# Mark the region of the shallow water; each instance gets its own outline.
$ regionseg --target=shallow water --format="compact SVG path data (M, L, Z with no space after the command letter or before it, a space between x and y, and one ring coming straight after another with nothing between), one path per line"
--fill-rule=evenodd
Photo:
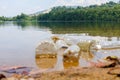
M3 26L3 24L0 25L0 65L12 65L10 66L17 65L33 66L35 67L36 66L35 61L35 49L37 45L39 42L40 41L46 38L49 38L47 37L52 35L51 34L49 31L44 31L44 29L39 29L39 32L38 29L34 28L34 26L29 26L29 28L28 28L24 30L23 30L21 26L15 25L11 22L5 22Z
M61 36L67 36L76 40L76 42L88 40L92 40L94 39L100 41L100 44L104 47L119 47L120 45L120 29L119 25L120 23L94 23L90 22L86 23L85 22L77 23L43 23L19 22L1 22L0 25L0 64L1 66L6 65L12 65L10 66L16 65L38 67L36 66L35 55L35 49L37 45L39 42L48 38L54 34ZM99 50L96 54L95 60L96 59L106 57L106 56L111 55L120 56L120 49L116 49L112 50Z

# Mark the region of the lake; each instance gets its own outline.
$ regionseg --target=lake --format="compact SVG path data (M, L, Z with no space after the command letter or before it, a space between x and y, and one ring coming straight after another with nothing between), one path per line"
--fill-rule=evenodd
M36 66L35 57L35 49L38 43L43 40L46 39L55 34L58 35L65 35L74 38L74 39L87 40L95 39L100 41L100 43L102 46L113 47L119 47L120 45L120 23L114 22L0 22L0 64L1 66L5 65L14 66L14 65L27 66L38 67ZM100 53L109 53L109 54L114 55L120 56L120 50L118 49L114 49L116 50L102 51L97 52ZM101 56L105 55L108 56L108 54L106 54L102 54L104 55L99 55L97 56Z

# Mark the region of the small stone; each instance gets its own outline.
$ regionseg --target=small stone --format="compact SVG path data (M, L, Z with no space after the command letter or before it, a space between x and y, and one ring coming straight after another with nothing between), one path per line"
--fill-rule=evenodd
M0 80L5 79L6 79L6 76L2 74L0 74Z

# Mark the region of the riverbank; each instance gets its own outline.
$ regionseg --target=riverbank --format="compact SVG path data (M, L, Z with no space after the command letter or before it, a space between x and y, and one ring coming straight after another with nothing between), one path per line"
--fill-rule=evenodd
M62 71L57 71L47 72L43 72L45 71L41 72L37 71L39 73L32 74L28 76L16 75L15 74L7 79L10 80L18 80L16 79L25 80L120 80L120 79L119 75L112 75L108 72L110 72L110 70L115 69L117 68L118 70L116 71L120 71L120 66L116 66L118 67L107 68L103 68L89 67L80 68L80 67L66 69Z
M39 74L36 76L37 77L33 79L37 80L119 80L120 78L120 77L115 76L117 75L112 75L108 74L108 71L112 68L70 68L72 69L68 69L63 71L58 71L46 73Z

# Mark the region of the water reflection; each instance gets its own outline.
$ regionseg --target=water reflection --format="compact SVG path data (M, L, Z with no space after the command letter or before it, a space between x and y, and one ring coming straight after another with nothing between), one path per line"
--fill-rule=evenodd
M54 66L56 63L57 59L55 54L36 54L35 61L36 59L36 63L39 68L54 68Z
M64 55L63 58L63 62L64 68L68 68L75 67L79 66L80 62L79 64L79 57L74 56L70 56Z
M52 32L54 34L75 34L86 33L91 36L104 36L108 37L108 40L111 41L111 39L114 35L115 36L118 38L119 41L120 31L119 32L120 28L120 23L114 22L58 22L60 23L56 22L14 22L14 24L20 26L24 29L25 28L27 28L32 25L33 26L39 29L44 28L49 28Z
M65 33L70 34L72 34L77 33L75 34L83 33L87 33L91 36L102 36L111 37L116 36L116 37L120 36L120 30L119 32L120 26L119 28L120 23L113 23L115 22L111 23L97 23L89 22L85 23L87 22L83 22L81 23L53 23L55 24L51 23L46 23L48 24L44 23L39 23L39 25L42 25L50 27L54 35L55 34L67 34Z
M37 66L41 69L41 68L45 69L43 68L54 68L59 69L59 66L60 68L62 64L64 68L68 68L75 67L79 66L80 62L79 64L79 57L74 56L70 56L64 55L61 63L61 58L59 54L58 56L55 54L50 53L52 54L47 54L43 53L45 54L39 53L37 53L35 58Z

